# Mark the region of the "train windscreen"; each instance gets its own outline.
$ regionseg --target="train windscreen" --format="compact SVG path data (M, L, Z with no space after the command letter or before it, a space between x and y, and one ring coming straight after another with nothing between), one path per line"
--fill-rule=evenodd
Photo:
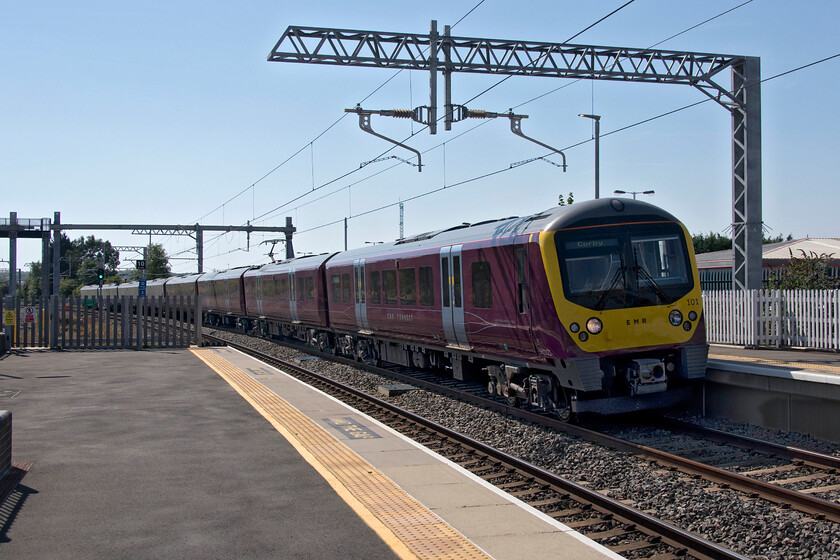
M694 280L685 238L682 230L677 223L629 224L561 230L555 236L565 296L569 301L594 310L614 309L669 304L683 296L693 288Z

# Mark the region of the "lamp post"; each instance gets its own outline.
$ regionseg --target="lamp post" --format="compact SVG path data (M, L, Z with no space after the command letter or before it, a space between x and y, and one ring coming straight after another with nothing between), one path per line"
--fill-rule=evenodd
M632 194L634 200L636 199L636 195L639 194L653 195L656 192L653 190L639 191L633 191L615 190L614 193L617 194Z
M600 119L600 115L583 114L579 114L580 117L588 118L594 120L595 134L595 199L599 199L599 140L600 134L599 129Z

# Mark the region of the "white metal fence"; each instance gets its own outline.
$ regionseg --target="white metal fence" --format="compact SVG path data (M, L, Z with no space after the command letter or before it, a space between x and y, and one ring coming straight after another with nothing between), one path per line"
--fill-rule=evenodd
M840 290L748 290L744 291L704 291L703 296L707 338L710 343L731 344L749 346L799 347L829 350L840 350Z

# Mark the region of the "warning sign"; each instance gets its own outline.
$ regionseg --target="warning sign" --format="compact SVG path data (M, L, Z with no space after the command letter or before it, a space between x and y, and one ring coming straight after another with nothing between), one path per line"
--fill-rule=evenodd
M35 307L31 306L25 306L24 309L24 323L35 323L36 312Z
M13 326L15 322L15 312L11 310L6 310L4 313L4 325L11 326Z

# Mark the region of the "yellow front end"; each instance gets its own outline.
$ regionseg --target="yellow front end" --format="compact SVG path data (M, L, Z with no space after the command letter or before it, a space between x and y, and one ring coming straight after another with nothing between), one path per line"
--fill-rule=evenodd
M687 343L694 335L703 313L700 284L693 249L689 242L688 247L694 286L690 292L669 304L614 309L596 310L578 305L568 300L564 293L561 271L555 239L556 231L546 231L539 234L539 243L554 305L564 329L581 350L593 353L600 353L646 347ZM686 239L692 239L685 228L680 224Z

